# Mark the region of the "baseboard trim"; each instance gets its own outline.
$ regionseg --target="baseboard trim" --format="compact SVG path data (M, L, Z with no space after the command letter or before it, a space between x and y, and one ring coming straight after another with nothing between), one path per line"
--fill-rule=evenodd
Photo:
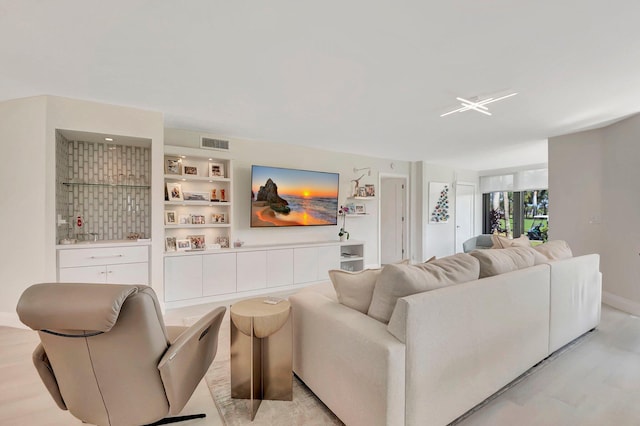
M29 328L23 324L19 319L17 313L5 312L0 312L0 326L4 326L25 329Z
M640 316L640 303L636 302L609 292L603 291L602 294L602 302L605 304L633 315Z

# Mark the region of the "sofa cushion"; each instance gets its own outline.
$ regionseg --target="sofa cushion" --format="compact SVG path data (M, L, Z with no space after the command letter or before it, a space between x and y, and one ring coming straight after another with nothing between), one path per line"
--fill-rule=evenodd
M388 323L398 299L409 295L435 289L454 284L461 283L478 279L480 270L478 260L468 254L462 253L415 265L388 265L384 267L376 282L370 307L368 311L368 315L384 323Z
M521 247L530 247L531 245L529 238L525 235L522 235L518 238L514 239L510 239L506 237L494 234L491 237L493 244L492 249L496 249L512 247L516 246Z
M372 298L376 281L383 269L367 269L357 272L352 272L341 270L330 270L328 273L337 295L339 303L366 314L369 308Z
M510 248L487 250L475 250L469 254L479 261L480 269L479 277L483 278L501 274L532 266L535 264L535 255L530 247L508 247Z
M560 260L569 258L573 257L572 252L567 242L563 240L554 240L534 247L535 250L545 256L549 260Z

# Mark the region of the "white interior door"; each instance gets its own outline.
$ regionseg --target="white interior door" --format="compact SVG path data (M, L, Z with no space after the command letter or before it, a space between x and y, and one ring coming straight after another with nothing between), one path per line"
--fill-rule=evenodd
M406 221L406 179L402 178L389 177L385 177L381 179L380 223L381 243L380 251L381 255L381 265L397 262L406 258L406 229L405 225Z
M475 186L473 185L456 183L456 201L455 212L456 234L455 238L456 244L456 252L463 252L462 244L471 237L475 236L474 223Z

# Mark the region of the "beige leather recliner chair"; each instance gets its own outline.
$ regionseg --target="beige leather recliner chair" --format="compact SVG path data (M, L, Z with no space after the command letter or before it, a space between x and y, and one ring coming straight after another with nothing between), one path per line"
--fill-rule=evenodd
M222 306L207 314L191 327L165 327L157 298L151 287L138 285L46 283L33 285L25 290L17 304L17 312L22 322L39 333L41 342L33 353L33 361L45 385L58 406L84 422L99 425L141 425L155 422L167 416L177 414L182 410L214 359L217 349L219 328L226 309ZM199 414L161 420L161 424L205 416Z

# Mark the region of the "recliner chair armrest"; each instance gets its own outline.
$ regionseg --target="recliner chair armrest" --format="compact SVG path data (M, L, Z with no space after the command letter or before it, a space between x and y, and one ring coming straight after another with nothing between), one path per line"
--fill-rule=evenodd
M169 403L171 415L178 414L184 407L211 364L217 351L219 329L227 307L220 307L205 315L193 325L185 330L165 352L158 365Z
M45 386L60 409L67 410L67 408L59 389L58 383L46 353L42 344L40 343L33 352L32 359L38 373Z

